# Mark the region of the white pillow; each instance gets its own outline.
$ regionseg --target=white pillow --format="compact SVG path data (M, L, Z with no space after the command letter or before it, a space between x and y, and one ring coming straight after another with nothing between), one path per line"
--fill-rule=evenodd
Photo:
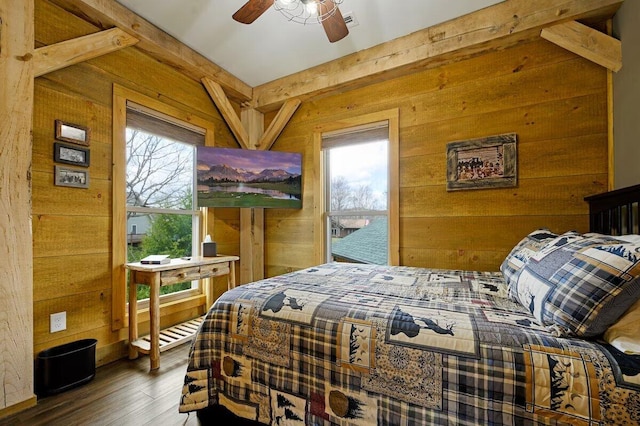
M634 234L631 234L627 235L615 236L616 239L631 243L636 244L640 243L640 235Z
M608 328L603 337L605 341L617 349L626 354L633 355L640 355L640 300L638 300L612 325Z

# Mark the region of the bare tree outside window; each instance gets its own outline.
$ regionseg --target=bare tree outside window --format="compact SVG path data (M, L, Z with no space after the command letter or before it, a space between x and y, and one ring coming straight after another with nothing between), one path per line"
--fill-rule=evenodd
M380 209L382 203L369 184L351 185L344 176L337 176L331 180L331 211L337 211L360 210L376 210Z
M127 139L126 143L127 155L127 206L177 208L190 208L190 205L184 206L185 195L191 189L193 176L193 147L133 129L127 129Z
M369 184L360 184L354 189L352 197L352 202L354 210L378 210L380 203Z
M345 177L341 175L332 179L330 196L331 200L331 211L363 211L380 210L382 202L378 198L369 184L351 185ZM336 227L343 227L343 218L339 217L333 217L333 222ZM369 220L373 218L367 216L363 216L350 216L348 221L363 219Z
M341 211L349 209L351 205L352 190L350 184L344 176L337 176L331 180L330 196L331 200L331 211Z

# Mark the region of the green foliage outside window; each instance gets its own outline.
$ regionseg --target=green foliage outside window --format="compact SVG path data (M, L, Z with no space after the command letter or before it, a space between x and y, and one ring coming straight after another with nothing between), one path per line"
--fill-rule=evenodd
M156 254L165 254L172 258L178 258L192 255L192 216L175 214L155 214L150 216L150 227L139 246L128 245L128 262L135 262L149 255ZM185 282L159 288L161 295L191 289L191 282ZM149 297L150 290L149 286L137 286L137 300L145 299ZM192 197L190 193L186 193L182 201L182 208L190 210Z

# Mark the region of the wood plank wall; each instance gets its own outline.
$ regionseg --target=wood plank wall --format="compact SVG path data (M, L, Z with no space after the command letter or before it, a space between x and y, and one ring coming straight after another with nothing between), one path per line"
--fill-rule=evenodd
M131 47L108 55L37 78L35 82L33 165L34 333L34 354L49 347L83 338L98 338L98 365L124 355L122 343L126 337L126 330L111 332L111 205L112 191L111 178L112 156L112 84L116 83L213 122L215 129L215 143L219 146L237 147L234 139L202 85ZM90 155L90 188L82 189L54 186L53 162L54 122L55 118L91 128ZM36 0L35 5L36 46L47 45L97 31L95 27L44 0ZM221 253L238 254L238 213L231 211L224 214L232 227L220 227L220 238L214 233ZM49 314L61 311L67 311L67 331L49 334ZM185 311L175 312L166 319L166 323L173 323L196 316L203 311L203 307L189 307ZM219 295L227 285L221 279L216 288Z
M302 211L266 211L265 262L267 276L311 265L313 258L313 180L314 168L312 146L314 127L346 118L391 108L400 108L400 264L428 267L495 271L513 246L527 233L539 227L547 227L557 232L573 229L587 232L587 206L582 197L607 190L607 83L604 69L545 41L541 40L526 44L329 97L303 103L274 146L276 150L304 152L304 194ZM518 134L519 185L515 188L446 192L446 146L449 142L513 132Z

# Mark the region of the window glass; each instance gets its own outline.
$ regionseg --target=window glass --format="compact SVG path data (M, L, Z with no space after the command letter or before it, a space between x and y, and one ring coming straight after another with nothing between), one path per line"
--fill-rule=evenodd
M341 142L325 149L325 160L327 185L326 201L327 211L327 259L334 261L379 264L388 264L388 140L378 140L362 142L361 138L356 138L357 142L349 144L349 135L345 135Z
M387 210L387 202L388 184L387 180L388 158L387 151L388 145L387 140L341 146L329 149L330 201L330 211L334 212L354 210L374 210L383 211Z
M126 169L127 183L127 207L135 207L193 210L193 189L195 146L158 136L139 130L127 127L126 135L127 165Z
M126 136L126 163L127 261L134 262L153 254L165 254L173 258L188 256L198 252L193 248L198 225L198 213L194 206L194 176L195 146L166 138L135 128L127 127ZM197 288L197 281L160 287L161 294L169 294ZM138 301L149 297L149 286L138 286Z

